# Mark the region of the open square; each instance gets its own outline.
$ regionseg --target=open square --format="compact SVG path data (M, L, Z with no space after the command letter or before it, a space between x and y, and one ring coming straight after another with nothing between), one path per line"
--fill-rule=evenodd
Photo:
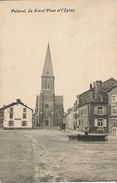
M59 130L42 129L40 130L0 130L0 179L2 183L25 183L44 182L57 181L55 182L66 181L72 182L85 181L113 181L117 180L117 173L116 169L117 165L117 141L116 137L112 136L108 137L108 141L102 142L88 142L72 141L68 141L68 135L72 132L66 132Z

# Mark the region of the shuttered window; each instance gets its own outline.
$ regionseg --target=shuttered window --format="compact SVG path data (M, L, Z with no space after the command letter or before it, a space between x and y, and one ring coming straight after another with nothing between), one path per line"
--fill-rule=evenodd
M102 118L98 119L95 119L94 124L95 127L107 127L107 120L105 119L100 119Z
M95 119L94 124L95 128L96 127L98 126L98 121L99 120Z
M106 127L107 127L107 120L105 119L103 119L103 126Z
M113 104L115 102L117 102L117 95L115 94L113 95L112 96L112 100Z
M106 115L107 114L107 110L106 106L95 106L94 109L94 114L99 115Z

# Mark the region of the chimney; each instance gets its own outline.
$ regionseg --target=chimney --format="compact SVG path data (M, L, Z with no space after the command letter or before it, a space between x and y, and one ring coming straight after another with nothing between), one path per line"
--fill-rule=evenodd
M92 84L90 82L90 91L92 88Z
M16 99L17 104L18 103L21 103L21 100L20 99Z
M95 88L95 82L93 82L93 88Z
M102 88L102 81L99 80L95 82L94 91L95 89L95 98L99 96L101 94Z

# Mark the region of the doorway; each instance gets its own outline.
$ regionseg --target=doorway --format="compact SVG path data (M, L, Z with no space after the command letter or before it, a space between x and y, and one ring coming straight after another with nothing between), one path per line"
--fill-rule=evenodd
M49 126L49 121L47 120L45 120L45 126Z

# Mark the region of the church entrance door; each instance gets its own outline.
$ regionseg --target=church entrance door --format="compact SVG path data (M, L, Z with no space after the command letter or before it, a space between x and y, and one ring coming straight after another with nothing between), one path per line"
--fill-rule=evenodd
M45 126L49 126L49 121L47 120L45 120Z

